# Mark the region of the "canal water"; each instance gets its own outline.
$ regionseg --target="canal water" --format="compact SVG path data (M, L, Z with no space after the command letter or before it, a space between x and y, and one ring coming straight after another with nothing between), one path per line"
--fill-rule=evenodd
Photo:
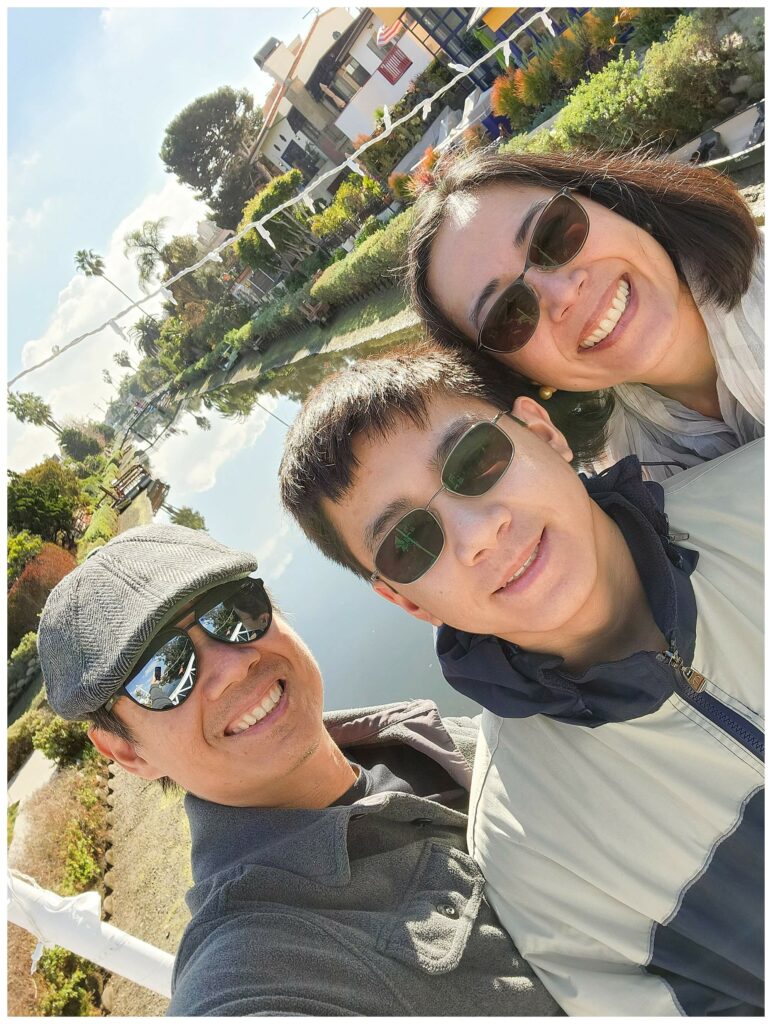
M175 421L186 433L165 437L152 450L153 473L170 484L169 502L176 507L190 506L203 514L209 534L232 546L253 552L259 563L259 572L283 613L318 659L325 683L327 709L364 706L415 697L432 697L444 714L477 714L481 708L451 689L442 676L434 656L432 627L416 620L375 594L364 581L324 558L283 511L278 496L278 472L287 426L293 421L307 392L323 377L365 355L388 351L396 342L375 342L357 348L312 356L253 381L242 382L214 390ZM194 415L207 417L212 427L206 431L195 424Z

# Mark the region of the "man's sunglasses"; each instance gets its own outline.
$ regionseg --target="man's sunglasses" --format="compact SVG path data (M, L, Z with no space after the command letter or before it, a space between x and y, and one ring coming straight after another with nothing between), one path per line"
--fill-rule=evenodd
M215 587L197 598L193 609L194 621L184 629L176 626L163 627L152 639L121 689L104 706L109 711L118 698L125 695L142 707L154 711L164 711L180 706L192 692L197 673L197 658L194 645L187 631L194 625L198 625L213 639L224 643L245 644L259 639L269 630L272 620L272 606L261 579L247 577Z
M522 349L534 334L540 317L540 309L538 295L524 280L526 272L532 267L547 271L562 267L576 257L585 243L589 232L589 219L585 210L567 189L563 189L548 202L535 222L527 252L526 263L520 276L503 290L490 309L478 331L477 348L500 353L511 353Z
M511 464L515 449L510 437L497 423L504 414L524 426L523 422L504 410L498 413L492 421L478 422L469 427L451 449L444 462L440 477L442 485L423 508L414 509L402 516L379 545L374 558L376 572L370 577L373 582L382 577L397 583L404 584L416 582L434 565L444 548L445 536L440 522L428 507L441 491L445 490L462 497L475 497L486 493L500 480Z

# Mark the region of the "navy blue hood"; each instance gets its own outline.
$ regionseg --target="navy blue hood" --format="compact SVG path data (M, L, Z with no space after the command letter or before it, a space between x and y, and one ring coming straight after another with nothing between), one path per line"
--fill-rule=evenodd
M640 652L620 661L597 664L575 676L564 670L562 657L528 651L497 636L473 634L444 625L437 631L436 648L445 679L457 690L501 717L522 718L542 713L570 724L593 726L636 718L655 711L674 691L674 674L667 662L657 659L655 652ZM698 553L679 547L669 539L663 489L659 483L643 480L638 457L630 455L596 477L579 476L591 497L616 523L630 548L657 626L688 664L694 654L697 606L689 577L697 562Z

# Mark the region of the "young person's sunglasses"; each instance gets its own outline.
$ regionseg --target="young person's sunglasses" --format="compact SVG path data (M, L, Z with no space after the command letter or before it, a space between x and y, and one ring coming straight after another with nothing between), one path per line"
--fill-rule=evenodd
M563 189L547 203L533 226L525 264L521 275L503 290L492 305L479 330L477 341L478 349L501 353L511 353L522 349L534 334L540 317L540 309L538 295L524 280L526 272L532 267L547 271L562 267L576 257L585 243L589 232L589 220L586 211L567 189Z
M188 627L165 626L152 639L121 689L103 706L109 711L120 696L126 696L147 710L164 711L180 706L191 693L197 677L197 658L194 646L188 632L193 625L198 625L213 639L224 643L237 644L249 643L262 637L269 630L272 620L272 606L261 579L247 577L215 587L198 597L192 610L194 620Z
M371 577L372 583L381 577L399 584L415 583L434 565L444 548L445 536L440 520L428 509L431 503L443 489L462 497L476 497L488 492L501 478L510 466L515 452L514 444L509 436L497 423L504 414L525 427L525 424L504 409L493 420L475 423L465 431L446 456L441 473L441 486L423 508L413 509L400 518L378 546L374 560L376 570Z

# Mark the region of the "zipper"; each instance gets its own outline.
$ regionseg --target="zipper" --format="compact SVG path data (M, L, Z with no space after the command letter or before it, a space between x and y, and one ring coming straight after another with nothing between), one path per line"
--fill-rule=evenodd
M764 734L739 713L728 707L709 694L702 692L707 678L692 666L687 664L680 655L673 640L671 640L670 649L657 654L657 660L668 663L674 670L676 676L677 692L709 720L722 729L763 762L764 758Z

